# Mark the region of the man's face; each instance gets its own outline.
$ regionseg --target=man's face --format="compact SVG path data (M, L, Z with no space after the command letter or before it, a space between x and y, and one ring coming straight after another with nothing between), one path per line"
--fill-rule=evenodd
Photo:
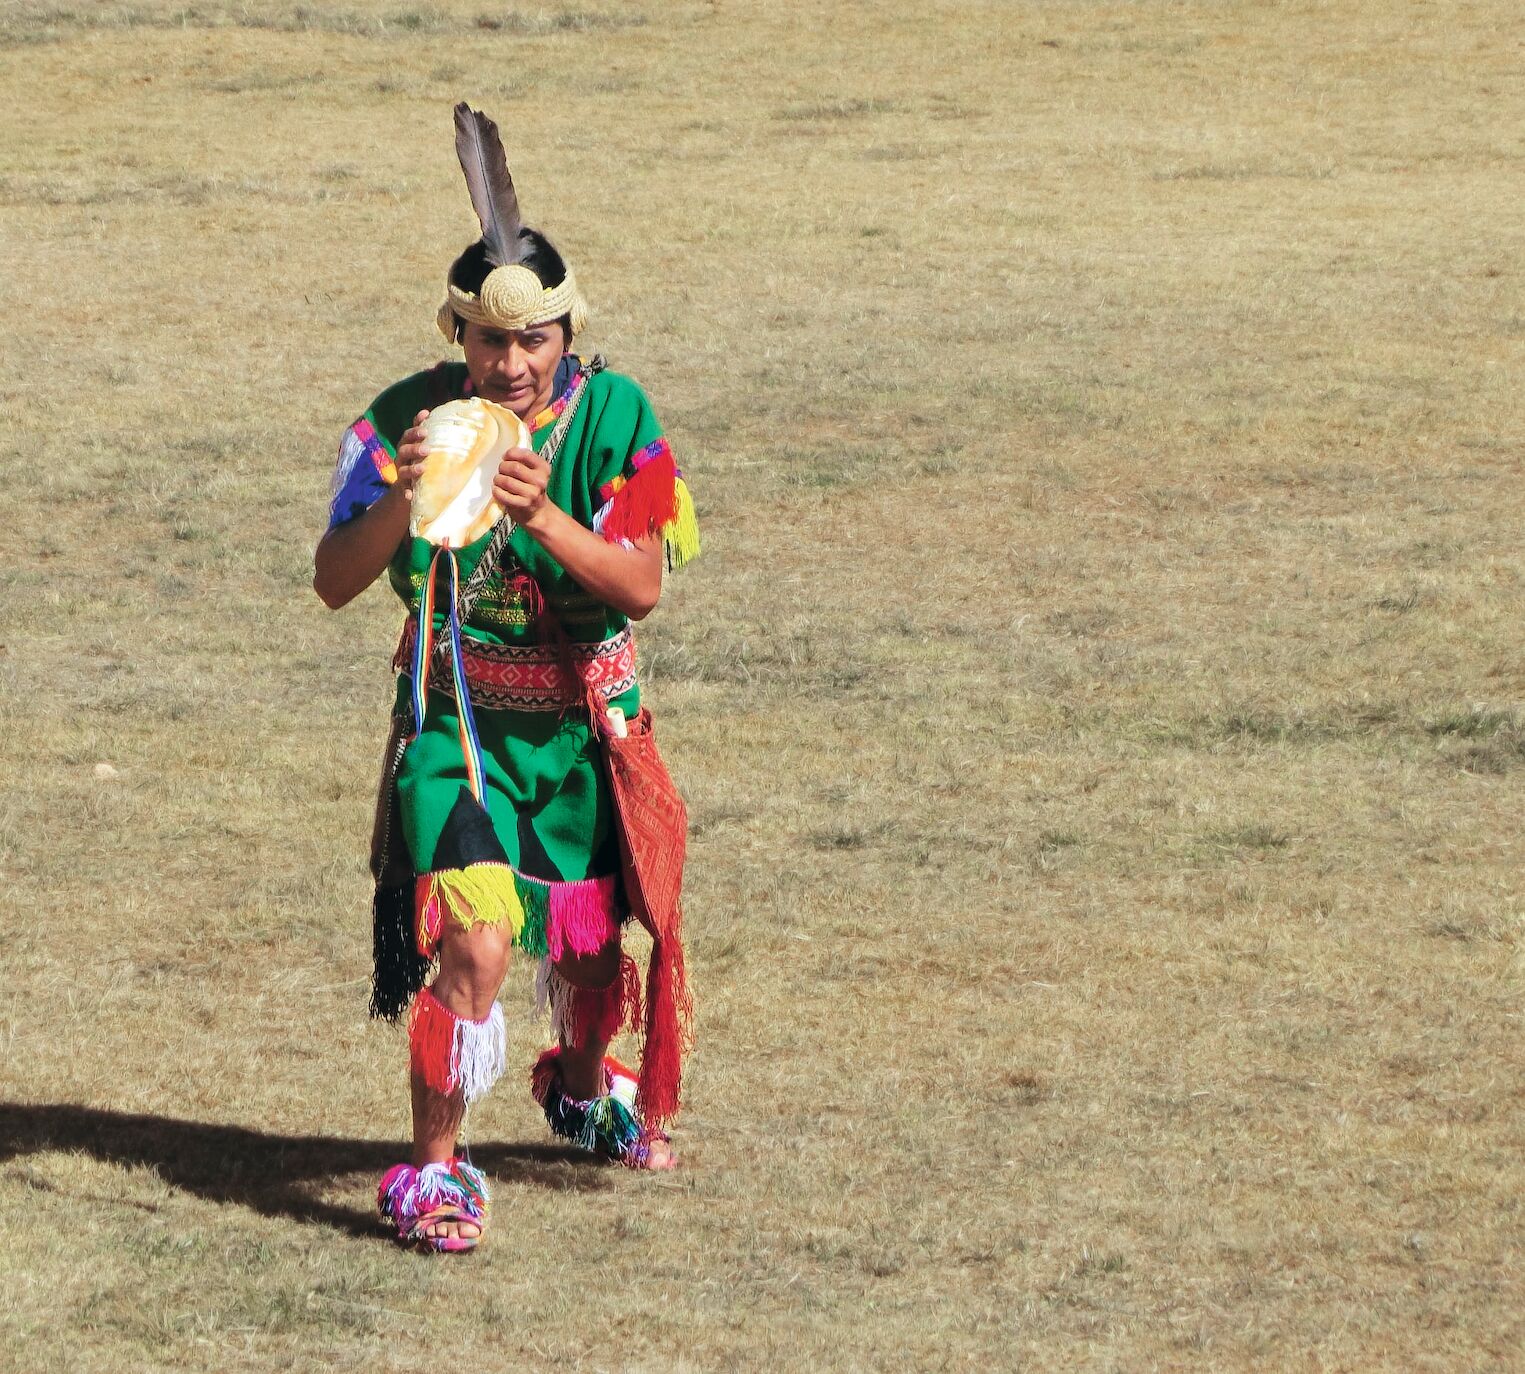
M506 407L528 423L554 399L551 394L556 368L565 351L565 339L561 324L554 322L513 331L467 322L462 340L467 368L477 394Z

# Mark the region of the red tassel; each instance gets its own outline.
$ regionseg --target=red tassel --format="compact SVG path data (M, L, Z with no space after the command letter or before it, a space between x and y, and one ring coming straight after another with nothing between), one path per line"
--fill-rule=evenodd
M413 1073L422 1079L430 1089L447 1097L457 1088L452 1065L457 1018L426 988L419 993L414 1003L409 1024L410 1062Z
M672 1120L680 1108L683 1055L692 1045L693 1000L687 986L685 961L681 940L681 913L668 933L654 942L647 973L645 1034L637 1096L637 1111L645 1125L659 1126Z
M677 470L672 454L667 451L639 469L616 493L602 528L602 536L607 542L632 541L655 535L676 518L678 513Z
M547 627L544 623L546 604L544 596L536 580L527 570L518 569L507 580L507 590L520 598L528 619L535 624L542 640L547 642Z
M622 993L617 1031L623 1029L635 1034L640 1032L643 1018L643 1004L641 983L639 970L634 960L627 954L621 954L621 966Z
M573 651L574 644L558 617L550 607L533 576L523 569L514 574L508 585L522 597L527 612L533 619L538 639L556 650L559 666L566 681L577 695L577 702L568 702L568 710L579 704L593 716L596 730L606 708L606 701L596 688L589 684L581 670Z
M588 713L593 742L597 742L608 727L607 722L608 699L597 688L578 672L574 664L571 671L577 674L576 679L581 692L580 706Z

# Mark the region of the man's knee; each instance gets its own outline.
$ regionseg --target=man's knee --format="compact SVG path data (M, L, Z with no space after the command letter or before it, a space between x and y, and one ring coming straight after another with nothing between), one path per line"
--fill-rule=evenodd
M492 1001L506 976L510 955L511 936L505 928L480 924L467 929L457 926L447 927L441 942L440 973L450 981L470 990L474 1000Z
M586 955L567 954L555 964L557 973L575 987L583 989L602 989L611 985L620 973L620 943L617 936L594 953Z

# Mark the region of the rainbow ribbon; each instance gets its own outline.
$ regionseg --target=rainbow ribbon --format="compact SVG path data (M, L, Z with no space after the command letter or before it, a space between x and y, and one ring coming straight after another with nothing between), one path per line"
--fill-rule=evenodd
M453 552L446 546L441 546L432 561L421 593L412 680L415 737L422 733L427 707L429 674L435 639L436 572L441 558L445 559L449 573L450 595L448 623L454 692L456 698L458 731L470 789L480 804L483 797L482 781L484 774L480 742L464 674L458 604L458 568Z

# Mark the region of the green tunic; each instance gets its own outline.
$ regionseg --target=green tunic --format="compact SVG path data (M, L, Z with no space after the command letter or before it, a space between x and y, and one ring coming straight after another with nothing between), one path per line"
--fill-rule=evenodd
M510 864L521 878L552 886L614 875L619 865L607 783L586 716L580 709L494 709L472 702L484 759L484 803ZM615 539L644 484L636 478L649 467L649 489L671 456L649 403L637 384L623 376L605 371L593 374L552 465L547 497L580 523ZM416 873L432 872L441 829L467 778L452 696L436 689L430 691L423 731L407 748L397 776L403 828ZM626 616L583 591L554 558L521 528L513 530L505 562L529 573L571 641L592 645L618 635L629 624ZM413 375L382 392L363 417L391 457L417 411L471 392L465 365L447 363L442 380L427 372ZM465 638L490 645L540 645L543 641L530 607L500 566L462 627ZM414 537L403 542L389 567L390 584L413 616L435 551L427 541ZM550 437L566 392L530 425L537 452ZM456 554L462 582L470 576L491 537L490 533ZM634 680L608 700L633 718L641 702ZM396 712L410 711L410 666L397 681ZM676 562L698 549L693 537L683 537ZM654 526L673 539L672 521ZM437 605L449 592L437 587ZM692 527L692 508L681 494Z

